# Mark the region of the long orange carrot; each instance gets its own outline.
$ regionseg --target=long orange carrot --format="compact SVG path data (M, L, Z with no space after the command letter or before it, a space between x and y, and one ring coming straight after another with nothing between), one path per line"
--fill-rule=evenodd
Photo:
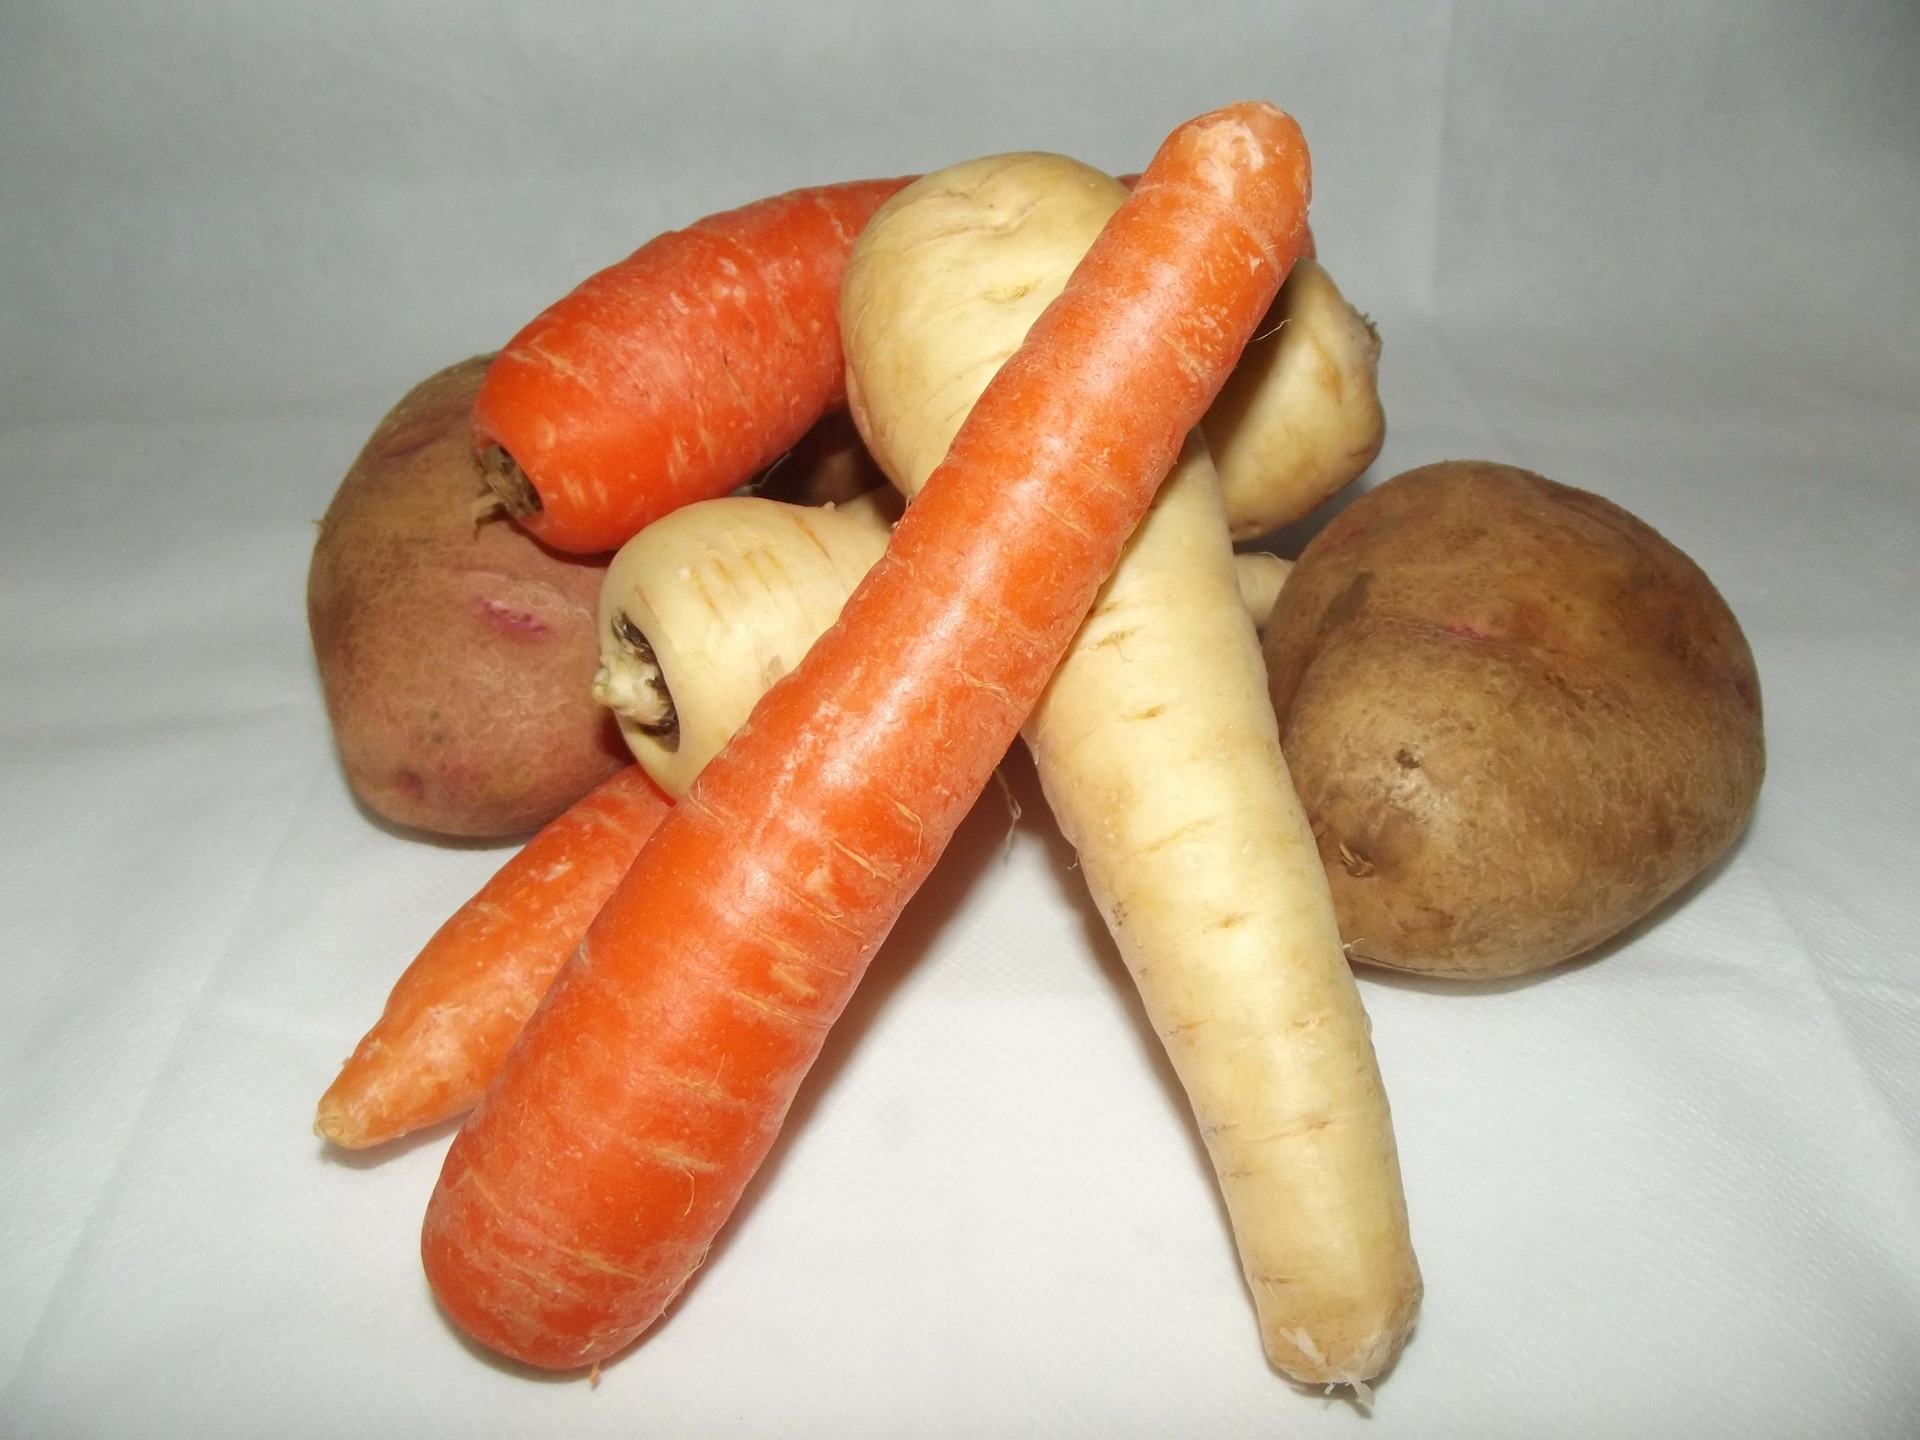
M497 1080L452 1145L422 1229L425 1271L447 1313L480 1342L533 1365L586 1366L623 1349L658 1316L694 1270L772 1142L797 1088L869 960L1013 739L1179 450L1270 302L1301 244L1308 180L1306 147L1293 120L1268 105L1240 105L1192 120L1174 133L1020 350L999 372L838 622L767 696L647 844L536 1012Z
M439 929L396 983L381 1018L361 1041L319 1103L315 1130L343 1148L366 1148L465 1112L478 1100L546 989L671 803L637 764L616 773L543 828Z
M857 232L905 179L861 181L797 190L703 219L687 229L664 234L587 280L524 327L491 364L474 405L475 438L489 481L514 516L542 542L582 554L615 549L651 520L682 504L726 493L793 444L844 392L836 308L840 278Z

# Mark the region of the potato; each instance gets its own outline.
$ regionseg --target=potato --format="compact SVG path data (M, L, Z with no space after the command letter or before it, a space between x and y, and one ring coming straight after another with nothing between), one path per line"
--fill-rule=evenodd
M1760 691L1750 650L1732 613L1699 567L1647 525L1606 500L1507 465L1451 461L1406 472L1354 502L1309 544L1287 581L1264 642L1285 753L1314 826L1352 959L1438 975L1493 978L1540 970L1586 951L1644 915L1725 851L1750 817L1764 768Z
M573 558L547 551L504 517L481 518L476 509L486 491L473 456L468 416L489 358L483 355L441 372L414 388L379 425L345 478L323 520L309 573L308 616L329 718L348 783L368 808L395 824L449 835L498 838L528 832L549 820L628 760L615 725L589 694L598 659L596 597L609 557Z

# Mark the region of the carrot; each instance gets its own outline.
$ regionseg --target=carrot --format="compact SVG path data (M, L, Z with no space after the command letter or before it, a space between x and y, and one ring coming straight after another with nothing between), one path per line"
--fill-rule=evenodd
M543 542L562 550L591 554L616 548L652 519L690 501L722 495L786 450L843 394L836 307L840 276L855 236L868 217L905 180L875 180L797 190L703 219L685 230L667 232L583 283L524 327L492 362L474 404L474 432L485 475L511 514Z
M552 1369L590 1365L623 1349L659 1315L696 1268L777 1134L795 1092L874 951L933 865L1034 703L1181 446L1276 292L1300 245L1308 181L1306 146L1293 120L1268 105L1241 104L1176 129L1056 301L994 381L837 623L766 697L648 843L535 1014L493 1087L452 1144L422 1227L425 1272L447 1313L482 1344Z
M366 1034L318 1104L316 1132L347 1149L373 1146L464 1112L477 1101L549 984L670 804L639 766L627 766L545 826L439 929L396 983L379 1022Z

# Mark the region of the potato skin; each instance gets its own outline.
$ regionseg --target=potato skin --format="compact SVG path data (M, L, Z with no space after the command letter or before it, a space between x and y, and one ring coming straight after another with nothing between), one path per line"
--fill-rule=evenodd
M547 550L502 516L478 522L474 507L486 492L473 455L469 414L490 357L480 356L444 370L416 386L380 423L343 481L320 526L309 574L308 619L330 722L348 783L366 807L397 825L453 836L498 838L523 834L545 823L627 761L611 718L591 699L590 684L599 659L594 615L607 557L566 557Z
M1751 652L1734 616L1700 568L1647 525L1609 501L1503 464L1456 460L1407 471L1354 502L1308 545L1286 583L1264 643L1285 753L1318 839L1352 958L1433 975L1488 978L1538 971L1588 950L1645 914L1720 855L1748 822L1765 769L1760 692Z

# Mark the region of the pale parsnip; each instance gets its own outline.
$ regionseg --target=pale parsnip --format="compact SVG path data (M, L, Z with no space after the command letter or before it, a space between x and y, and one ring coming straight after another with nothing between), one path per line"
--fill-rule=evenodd
M677 798L729 739L767 687L793 667L838 615L849 594L886 548L888 530L875 501L863 498L840 507L809 507L752 497L729 497L682 506L640 531L618 552L603 582L599 606L601 666L593 684L595 698L614 711L633 755L663 789Z
M1297 262L1254 341L1250 343L1202 423L1222 486L1232 534L1237 539L1260 535L1302 517L1361 474L1379 453L1385 437L1385 418L1376 383L1381 344L1373 325L1348 303L1324 267L1307 258Z
M1311 259L1298 262L1202 423L1221 482L1232 534L1237 540L1263 535L1304 516L1363 473L1377 455L1385 436L1385 418L1376 383L1381 343L1373 325L1345 299L1327 270ZM754 493L798 503L845 501L886 483L848 415L839 411L824 418L755 483Z
M863 574L884 549L898 495L889 489L881 496L864 495L836 507L804 507L757 497L731 496L683 507L639 533L615 558L602 591L599 622L601 662L592 693L615 713L635 759L667 794L680 797L703 765L744 723L765 688L794 665L833 620ZM1291 564L1277 555L1255 551L1234 557L1240 595L1256 625L1265 626Z
M1313 260L1299 260L1201 425L1221 480L1231 533L1237 540L1258 536L1303 517L1365 471L1385 441L1385 418L1376 381L1382 342L1372 324L1346 300L1326 269ZM1017 229L996 231L996 244L1006 250L1005 261L956 259L951 292L977 294L999 314L1037 316L1063 281L1000 278L1029 272L1024 257L1045 255L1052 234L1081 224L1098 201L1090 191L1061 198L1057 215L1024 218ZM927 402L932 408L922 424L897 424L889 417L868 417L867 423L885 427L867 442L881 468L925 476L944 454L942 435L951 436L980 387L1012 350L996 343L968 356L965 365L928 379ZM930 310L910 323L940 325L942 320Z
M1048 798L1188 1094L1222 1187L1270 1362L1298 1381L1364 1385L1389 1363L1411 1325L1420 1295L1386 1100L1313 837L1284 768L1258 644L1237 587L1220 482L1197 435L1143 523L1025 730ZM967 162L914 183L880 210L856 244L843 289L841 319L851 407L877 461L910 496L935 466L980 391L1063 282L1125 193L1108 177L1056 155L1024 154Z

